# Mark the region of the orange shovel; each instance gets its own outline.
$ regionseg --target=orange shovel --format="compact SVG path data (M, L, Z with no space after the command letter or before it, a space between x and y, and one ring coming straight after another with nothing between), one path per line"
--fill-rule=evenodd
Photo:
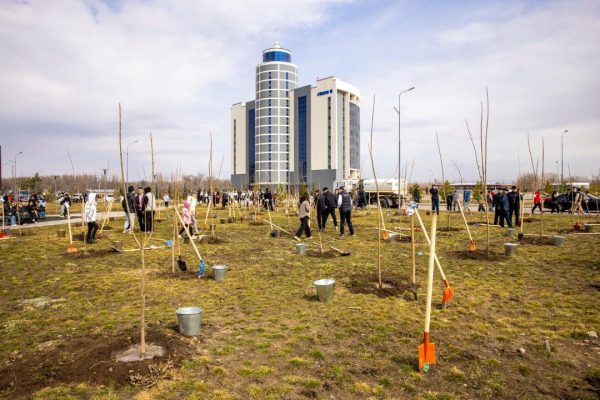
M436 351L435 344L429 342L430 337L431 307L432 303L433 283L435 256L436 233L437 221L437 214L433 213L432 219L431 234L428 269L428 279L427 286L426 309L425 317L424 338L423 343L419 346L418 350L419 370L422 372L428 372L432 365L436 364Z

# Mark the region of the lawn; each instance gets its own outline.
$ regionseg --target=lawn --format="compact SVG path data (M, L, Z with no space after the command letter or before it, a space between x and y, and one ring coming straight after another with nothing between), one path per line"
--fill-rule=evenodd
M0 397L46 399L375 399L597 399L600 392L600 343L593 333L600 331L600 236L573 234L571 218L566 215L544 215L545 234L564 233L567 243L560 247L526 236L513 259L504 257L503 243L518 239L507 237L506 230L492 226L491 256L485 256L485 226L471 227L478 249L476 258L468 254L469 240L459 213L451 213L451 230L447 230L445 213L439 218L438 257L456 293L451 308L440 308L443 285L436 270L431 336L439 351L437 364L426 374L417 370L417 349L422 340L428 248L421 233L417 233L417 263L418 301L411 299L411 241L382 242L383 290L377 290L377 214L359 211L354 214L356 237L340 238L330 225L321 237L326 251L330 244L353 253L348 257L294 254L295 241L287 235L275 239L269 235L269 224L253 225L247 221L224 224L215 219L219 243L198 245L209 266L223 263L231 268L224 282L198 278L191 272L173 271L171 247L159 248L172 234L172 215L163 215L151 242L159 249L146 251L147 283L147 341L162 345L168 353L160 359L132 364L114 362L113 353L139 341L140 309L140 281L139 252L111 252L111 240L123 240L125 250L136 247L132 237L121 233L122 220L112 221L103 238L91 246L77 241L78 254L66 254L68 239L56 237L56 227L40 227L13 231L13 238L0 241L0 361ZM196 338L185 338L177 333L175 309L187 305L201 306L204 310L201 334ZM335 299L327 305L316 300L313 280L330 276L336 279ZM287 230L297 228L299 220L274 212L272 221ZM190 268L197 269L198 261L191 244L181 244L182 254ZM410 226L407 216L385 215L387 229ZM527 234L539 233L538 214L524 227ZM317 234L306 242L311 250L319 250ZM470 213L469 222L479 222L480 214ZM427 227L431 218L422 212Z

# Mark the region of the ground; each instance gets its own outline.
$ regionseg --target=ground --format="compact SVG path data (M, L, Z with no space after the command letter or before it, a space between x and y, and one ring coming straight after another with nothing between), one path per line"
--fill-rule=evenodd
M307 241L310 252L305 257L294 253L295 241L286 235L271 238L269 226L240 222L220 224L227 211L219 211L216 228L220 243L198 245L208 265L225 264L231 269L222 283L174 268L170 247L146 251L147 277L147 341L164 346L168 354L161 359L131 364L116 363L112 354L140 341L140 252L110 252L111 240L123 240L125 250L136 247L132 238L121 233L122 220L110 221L111 228L94 246L76 242L77 254L66 254L68 239L56 237L56 226L11 231L13 238L0 240L0 397L10 399L306 399L598 399L600 391L600 344L594 332L600 332L600 236L574 234L570 215L544 216L545 234L565 233L567 241L562 248L527 236L514 258L505 258L502 243L518 239L507 237L504 229L492 227L490 257L485 254L485 225L471 227L478 248L475 256L468 255L469 242L460 214L452 213L449 231L445 214L439 218L438 257L456 293L451 308L440 308L443 285L436 270L431 336L438 349L438 362L427 374L417 371L417 348L422 341L428 250L421 232L417 238L417 263L418 301L412 299L410 241L382 242L381 254L384 288L377 290L377 213L354 212L356 236L340 239L330 225L321 237L325 251L332 245L353 253L345 258L332 253L320 258L318 235ZM177 331L175 309L190 305L204 308L201 334L196 338L182 337ZM337 280L333 302L326 304L318 302L312 281L329 276ZM172 215L163 214L150 244L160 247L172 234ZM298 228L298 219L275 213L272 220L286 230ZM182 254L190 269L196 270L199 262L190 244L182 244ZM410 226L407 216L385 216L387 229ZM537 214L524 226L527 234L539 233L540 218ZM470 223L481 221L479 213L468 215ZM428 227L431 217L421 213Z

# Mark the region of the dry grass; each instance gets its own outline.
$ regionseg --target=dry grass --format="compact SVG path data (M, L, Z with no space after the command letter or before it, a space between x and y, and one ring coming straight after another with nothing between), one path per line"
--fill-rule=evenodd
M514 259L506 259L500 254L490 261L458 256L456 250L468 249L467 234L459 214L452 214L452 226L462 230L438 233L439 258L456 292L452 308L433 310L431 335L439 350L439 362L428 375L416 372L417 348L422 338L426 260L424 239L419 235L417 250L425 254L417 258L419 301L407 301L411 296L359 294L349 290L355 280L375 275L377 212L354 220L357 237L340 239L331 228L323 234L324 244L353 251L350 257L320 258L296 255L291 237L270 238L269 227L238 223L217 225L217 234L227 240L222 243L199 246L209 265L226 264L231 268L225 281L171 278L171 250L155 250L146 252L148 270L146 319L151 323L149 330L173 331L176 307L195 304L205 309L202 334L198 341L196 355L154 377L150 388L133 385L97 387L87 382L65 384L40 377L40 385L29 397L40 399L88 398L191 399L301 399L305 398L374 399L412 398L419 399L597 398L599 342L588 337L587 331L599 331L600 311L598 307L600 237L591 235L568 235L565 247L523 244ZM65 253L67 239L56 239L54 228L36 228L36 235L0 241L0 360L27 357L48 342L65 343L71 338L98 334L109 335L135 329L139 323L139 255L134 252L121 254L97 251L86 256L68 257ZM382 243L383 279L411 281L410 242ZM333 276L339 283L334 301L326 305L316 301L312 281ZM557 232L571 225L568 215L545 217L546 233ZM112 239L124 240L124 248L134 248L132 238L111 230L107 238L88 248L108 249ZM501 229L492 230L492 250L502 252L502 244L509 240ZM171 219L158 224L157 238L169 239ZM191 245L182 245L189 268L198 268ZM485 227L472 229L479 248L484 247ZM440 303L442 284L436 274L434 303ZM274 222L287 227L287 217L274 214ZM13 398L11 388L4 388L3 397ZM318 248L317 238L308 241L310 249ZM409 226L407 217L401 217L401 226Z

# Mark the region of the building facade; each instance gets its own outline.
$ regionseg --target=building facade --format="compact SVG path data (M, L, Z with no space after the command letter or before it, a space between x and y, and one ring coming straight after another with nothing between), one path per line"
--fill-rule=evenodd
M270 187L297 188L305 185L309 187L333 187L341 182L360 179L360 94L356 88L333 76L317 80L316 85L298 86L298 69L291 61L291 53L277 44L263 51L263 62L256 67L256 101L234 104L231 109L232 171L231 181L235 187L259 186L263 188Z

